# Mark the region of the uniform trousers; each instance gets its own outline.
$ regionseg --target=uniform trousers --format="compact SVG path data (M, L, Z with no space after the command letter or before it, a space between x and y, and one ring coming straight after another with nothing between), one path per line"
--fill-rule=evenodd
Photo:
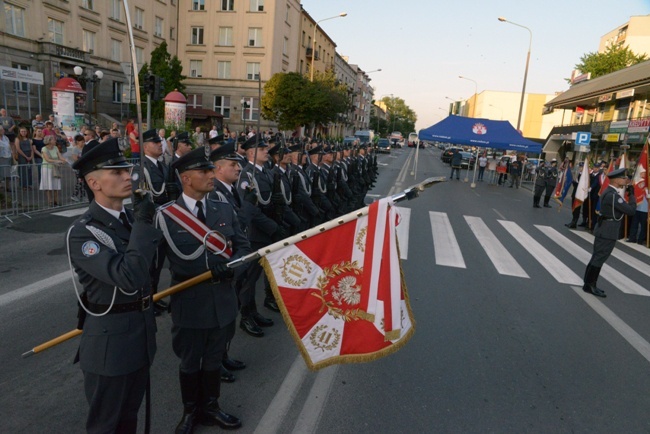
M84 380L84 387L86 398L89 404L89 411L86 426L87 433L117 433L136 432L138 411L144 396L149 378L149 366L145 366L127 375L115 376L104 376L89 372L83 370ZM122 429L127 425L133 426L133 431ZM126 424L123 422L131 422Z
M201 329L181 327L176 325L172 325L172 345L174 352L181 360L180 371L184 373L191 374L200 371L220 371L222 365L223 355L226 350L227 341L234 335L235 322L234 321L221 328L217 327Z
M257 311L255 296L256 285L263 271L262 265L257 261L253 261L249 266L241 280L241 285L238 295L242 317L246 317ZM251 247L252 251L258 250L269 244L251 242Z
M589 264L594 267L602 267L603 265L611 254L616 244L617 240L613 239L607 239L600 237L596 236L594 241L593 252Z

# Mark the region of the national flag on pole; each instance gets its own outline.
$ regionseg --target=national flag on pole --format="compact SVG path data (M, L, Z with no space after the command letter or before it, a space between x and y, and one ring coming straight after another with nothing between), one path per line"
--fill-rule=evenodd
M564 169L559 178L554 192L553 197L559 203L561 208L573 181L573 177L570 166L569 161L565 160L564 165Z
M369 205L368 214L267 254L261 260L285 321L309 368L315 370L334 364L370 361L395 352L408 341L414 332L414 322L401 269L395 228L399 217L391 198L386 198Z
M641 204L646 196L646 191L648 184L648 142L646 142L639 157L633 179L634 191L637 206Z
M587 158L584 163L583 169L579 179L573 204L573 210L581 206L584 202L589 196L590 183L589 168L589 161Z
M613 168L619 165L619 160L618 158L616 162L610 162L610 163L606 171L604 171L599 175L600 187L598 196L600 197L607 188L609 185L609 179L607 175L615 169Z

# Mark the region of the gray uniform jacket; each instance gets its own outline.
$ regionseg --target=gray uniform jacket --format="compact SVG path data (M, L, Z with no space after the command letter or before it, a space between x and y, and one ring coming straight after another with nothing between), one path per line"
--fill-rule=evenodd
M144 169L148 173L151 180L152 187L156 192L160 191L167 180L168 179L169 169L164 163L160 162L156 165L146 157L143 157ZM168 202L168 197L166 191L163 190L163 192L157 196L154 196L154 202L159 205L164 204ZM138 168L133 169L137 170Z
M172 321L175 325L186 328L204 329L217 327L222 328L235 320L237 313L237 298L230 279L215 283L207 280L171 296ZM232 206L228 203L207 199L206 212L206 226L219 232L230 242L233 253L230 261L250 253L250 245L240 227ZM224 257L207 253L208 267L206 267L206 253L193 260L186 260L179 257L165 240L166 255L169 261L173 285L208 271L215 264L228 262ZM163 214L171 238L177 249L184 255L190 255L203 244L179 225ZM175 203L187 209L181 196Z
M259 204L255 206L244 200L240 212L245 213L242 219L249 223L247 230L249 240L253 243L267 245L273 242L273 235L276 231L278 227L278 223L270 216L273 214L273 206L272 202L266 205ZM239 195L243 198L250 182L248 174L255 174L255 179L259 188L259 192L263 200L270 200L272 192L272 180L266 170L263 172L257 169L255 165L249 164L245 166L240 174L240 178L237 186Z
M133 223L131 233L121 223L92 200L87 212L73 223L69 235L70 258L90 303L110 305L116 286L127 292L136 294L129 296L117 289L114 304L130 303L149 295L150 285L149 268L163 234L149 224ZM156 327L152 307L144 311L135 311L97 316L87 315L83 329L79 351L80 366L82 370L104 376L126 375L152 363L156 349L155 337ZM101 242L90 230L101 231L104 235L97 232Z
M605 239L616 240L619 238L619 234L622 216L624 215L634 216L636 208L636 203L633 194L630 198L630 202L626 203L624 199L620 196L615 188L610 185L600 197L601 207L597 225L594 230L594 235Z

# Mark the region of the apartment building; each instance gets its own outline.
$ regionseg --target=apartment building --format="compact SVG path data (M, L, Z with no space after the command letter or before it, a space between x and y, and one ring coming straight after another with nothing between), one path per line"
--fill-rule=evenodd
M643 16L632 16L628 22L607 33L601 37L599 45L598 52L604 52L608 46L615 44L621 43L632 51L637 54L646 54L650 56L650 14Z
M27 119L31 118L40 110L50 110L52 105L50 88L62 77L68 76L76 78L88 93L85 108L88 113L95 111L119 119L127 114L127 105L124 100L128 95L128 81L121 64L130 61L131 55L123 2L119 0L6 0L1 3L5 18L0 21L0 66L43 73L43 86L2 79L0 89L2 93L0 102L12 115ZM181 0L130 0L129 4L137 58L140 65L149 59L152 51L166 39L171 55L176 55L178 4ZM78 66L84 69L82 75L76 76L73 69Z

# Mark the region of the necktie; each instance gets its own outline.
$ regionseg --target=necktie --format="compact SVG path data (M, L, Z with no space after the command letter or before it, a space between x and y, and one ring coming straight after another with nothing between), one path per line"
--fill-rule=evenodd
M123 225L127 230L131 231L132 228L130 223L125 213L126 212L121 212L119 216L119 219Z
M236 187L232 186L231 188L231 192L234 198L234 201L237 206L238 207L242 206L241 205L239 194Z
M197 216L197 217L201 222L206 223L206 218L203 209L203 204L201 201L197 201L196 204L197 209L198 207Z

